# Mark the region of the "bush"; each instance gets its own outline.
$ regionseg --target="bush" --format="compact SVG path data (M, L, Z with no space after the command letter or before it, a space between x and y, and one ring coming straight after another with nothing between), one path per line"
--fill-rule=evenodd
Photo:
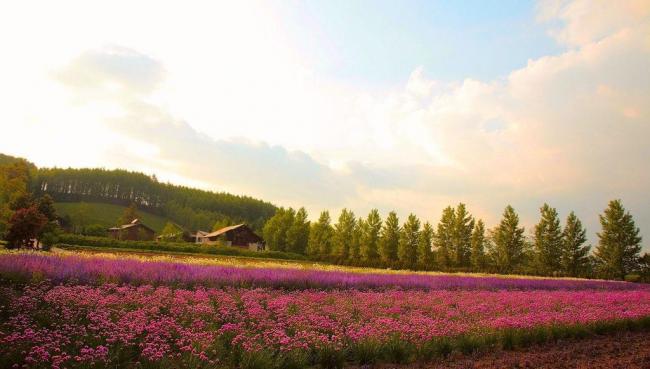
M105 227L99 224L93 224L84 228L83 232L83 235L87 236L102 237L106 237L107 233L107 231Z
M64 234L59 237L59 243L67 245L119 249L150 251L161 251L230 256L236 256L290 260L306 260L305 256L293 253L277 251L253 251L236 247L217 245L208 245L185 242L132 241L110 239L112 238L86 236L71 234Z
M626 276L625 274L624 280L628 282L640 282L641 280L641 275L637 274L627 274Z

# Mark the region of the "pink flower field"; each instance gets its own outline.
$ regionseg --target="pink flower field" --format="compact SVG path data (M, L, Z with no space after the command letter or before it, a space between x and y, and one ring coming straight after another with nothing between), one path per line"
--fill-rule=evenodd
M469 351L497 345L507 347L531 342L592 333L614 328L647 325L650 314L650 290L639 285L619 284L611 290L595 285L579 286L580 281L571 281L573 288L541 288L532 281L523 279L513 288L498 284L490 290L482 284L460 288L405 288L395 285L384 288L326 288L243 287L224 283L218 287L194 286L190 288L161 284L101 282L97 275L91 280L77 279L69 273L64 280L48 273L43 266L49 259L72 263L79 274L84 275L77 258L14 255L0 255L2 283L0 290L0 367L192 367L284 368L289 367L340 367L346 362L366 363L424 360L456 350ZM137 270L139 263L116 259L114 267ZM290 273L294 271L277 269L272 273ZM102 261L86 258L88 265ZM16 265L24 269L22 274L17 272Z

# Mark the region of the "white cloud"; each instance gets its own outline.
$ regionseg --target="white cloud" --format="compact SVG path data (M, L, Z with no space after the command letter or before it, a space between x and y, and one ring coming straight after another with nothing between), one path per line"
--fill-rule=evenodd
M513 203L529 226L536 219L539 206L546 200L565 213L574 208L594 233L597 228L597 215L610 199L622 197L644 231L650 228L650 173L648 169L650 126L650 7L647 2L578 2L544 2L539 5L540 19L551 24L553 36L568 46L566 52L536 59L502 79L491 81L465 80L447 84L427 78L425 69L416 68L401 87L377 91L322 80L283 40L282 32L254 6L245 4L215 15L206 4L189 7L197 21L170 28L172 8L162 7L161 16L152 20L151 30L135 31L140 25L134 17L127 15L124 28L110 34L108 21L102 21L76 44L61 42L63 52L43 46L57 56L53 65L41 65L34 51L17 51L26 65L11 61L0 72L9 82L0 88L0 99L13 102L3 114L19 124L12 126L0 149L24 155L43 165L72 165L122 167L159 173L161 178L214 189L259 196L282 205L307 206L313 215L324 207L334 211L351 206L359 215L374 207L398 210L403 217L410 212L436 222L442 207L462 201L477 215L494 225L506 203ZM105 39L114 46L88 49L88 40ZM118 7L104 10L116 17ZM61 35L73 35L66 27ZM214 15L222 24L202 13ZM38 45L36 36L27 36Z

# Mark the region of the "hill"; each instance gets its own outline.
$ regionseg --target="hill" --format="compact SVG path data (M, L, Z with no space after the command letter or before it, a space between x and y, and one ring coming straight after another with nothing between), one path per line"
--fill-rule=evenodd
M92 225L96 224L108 228L116 225L117 221L124 211L126 207L119 205L100 203L60 202L54 204L57 211L60 216L68 216L74 220L80 212L84 212L84 221L86 225ZM162 230L168 220L158 215L148 213L144 211L139 211L140 218L142 222L153 229L158 233Z

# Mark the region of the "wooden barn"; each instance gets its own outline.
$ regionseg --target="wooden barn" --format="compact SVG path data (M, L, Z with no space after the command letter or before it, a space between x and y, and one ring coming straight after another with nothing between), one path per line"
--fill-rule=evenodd
M209 244L216 243L220 241L227 246L232 246L244 248L251 250L258 251L264 250L264 240L254 232L245 224L240 224L223 228L208 234L200 238L198 242Z
M112 238L119 240L146 241L154 240L155 231L149 227L141 223L138 219L134 219L131 223L108 229L109 235Z

